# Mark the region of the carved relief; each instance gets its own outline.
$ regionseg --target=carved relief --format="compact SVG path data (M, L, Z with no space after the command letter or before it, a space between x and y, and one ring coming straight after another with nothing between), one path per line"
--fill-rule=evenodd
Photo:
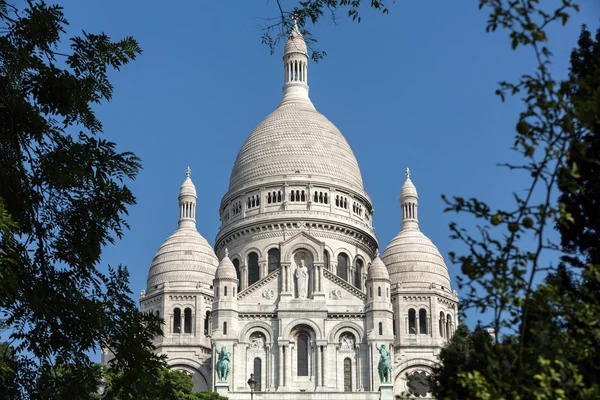
M260 333L253 333L250 339L250 349L253 351L263 351L265 348L265 340L264 336Z
M329 297L332 299L341 299L342 295L342 293L340 289L335 289L331 290Z
M351 334L345 333L340 336L340 346L339 344L340 351L354 351L355 347L355 340L354 338Z
M262 297L268 299L273 299L275 295L275 293L273 289L267 289L262 293Z

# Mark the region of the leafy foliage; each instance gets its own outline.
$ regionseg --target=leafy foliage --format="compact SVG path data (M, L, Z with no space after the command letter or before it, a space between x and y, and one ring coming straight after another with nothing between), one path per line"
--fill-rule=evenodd
M315 45L317 40L306 27L308 22L315 25L327 14L335 24L339 13L345 13L348 18L355 22L360 23L362 18L362 8L369 7L378 11L385 15L389 13L389 9L384 1L375 0L371 0L367 2L362 0L312 0L298 1L297 5L289 9L284 7L282 0L276 0L278 12L278 16L266 19L263 29L262 42L269 47L271 54L273 54L276 48L283 39L285 41L296 23L311 50L311 57L313 61L317 62L326 56L326 52L315 49ZM396 1L392 0L392 4Z
M97 371L89 359L89 352L102 347L114 351L113 370L120 374L114 388L137 398L144 385L153 386L164 359L153 354L152 337L161 334L159 318L139 312L128 288L128 273L124 267L109 267L107 274L100 272L98 266L103 247L122 236L128 207L136 200L124 181L135 178L141 162L133 153L117 151L116 144L101 138L102 127L93 110L94 105L111 99L113 88L106 75L110 69L119 69L142 52L133 37L113 42L107 35L83 32L81 37L72 37L66 51L58 52L67 22L59 5L47 5L44 1L28 1L22 9L0 0L0 202L0 317L8 326L9 338L0 372L4 380L7 372L19 393L12 393L9 397L32 397L77 398L96 385ZM51 392L42 392L49 375L54 377ZM68 374L57 366L69 365Z

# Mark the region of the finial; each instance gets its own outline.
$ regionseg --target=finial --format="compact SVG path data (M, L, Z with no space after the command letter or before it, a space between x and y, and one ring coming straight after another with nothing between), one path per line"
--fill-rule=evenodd
M225 251L225 257L228 257L229 251L228 253L228 248L226 248Z
M411 175L409 168L407 166L405 174L407 179L410 179L410 175Z
M380 256L379 249L376 249L376 258L380 258L378 257Z
M191 170L189 166L188 166L186 170L186 177L188 177L189 178L191 174Z

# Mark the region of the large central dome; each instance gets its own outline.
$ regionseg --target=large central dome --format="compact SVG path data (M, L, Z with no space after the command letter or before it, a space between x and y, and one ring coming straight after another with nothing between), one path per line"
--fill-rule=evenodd
M340 132L327 118L317 111L310 101L283 101L280 106L257 126L243 145L237 157L232 171L229 190L239 189L244 186L262 182L281 180L283 175L291 176L295 174L310 175L312 181L333 182L343 182L353 189L360 192L364 191L361 175L357 161L348 143Z

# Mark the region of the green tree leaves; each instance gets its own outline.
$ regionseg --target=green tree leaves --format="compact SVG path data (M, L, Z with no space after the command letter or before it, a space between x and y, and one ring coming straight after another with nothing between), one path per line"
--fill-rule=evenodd
M97 384L97 370L89 359L88 352L109 347L114 354L113 369L121 377L114 382L114 389L140 399L148 383L151 388L165 360L153 353L152 337L162 334L158 317L140 313L128 287L128 272L122 267L108 268L108 274L98 269L103 247L122 235L127 226L125 219L128 207L135 204L135 199L125 182L135 178L141 166L140 161L133 153L118 151L116 144L101 138L102 127L93 110L92 105L111 99L113 88L107 75L110 70L119 69L134 59L142 51L131 36L115 42L104 34L83 33L81 37L71 38L68 54L55 52L64 35L67 22L60 6L38 1L27 2L20 8L0 0L0 17L4 28L0 34L0 189L0 317L8 324L9 340L1 374L16 390L9 398L79 398Z

